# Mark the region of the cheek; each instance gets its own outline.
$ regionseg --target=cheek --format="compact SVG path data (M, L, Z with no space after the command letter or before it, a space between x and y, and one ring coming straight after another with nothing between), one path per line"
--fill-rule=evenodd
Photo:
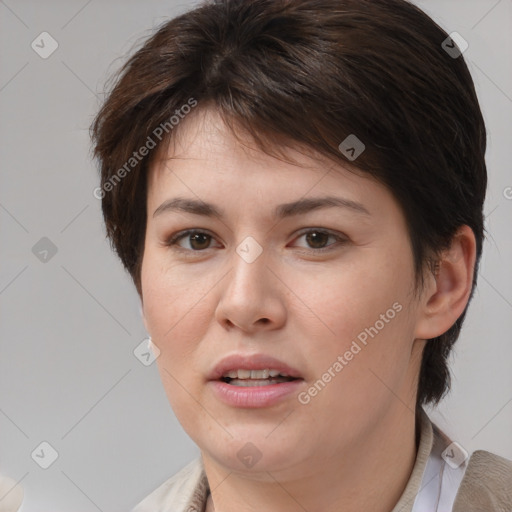
M159 340L163 345L167 344L167 339L175 338L175 333L183 330L182 324L184 319L197 314L196 305L200 307L200 299L206 293L209 279L204 276L195 275L186 264L169 265L164 256L158 251L147 250L145 254L142 266L141 279L145 317L148 328L154 340Z
M205 295L204 284L199 286L200 279L193 281L199 285L191 286L178 269L162 270L161 266L153 264L148 260L143 267L142 284L144 303L144 311L147 327L154 343L160 351L156 362L167 398L176 416L185 430L189 432L194 432L194 424L205 412L198 404L201 388L201 380L196 377L201 370L196 367L197 358L196 354L207 328L207 317L204 309L207 302L200 299Z
M224 429L220 428L221 422L219 417L212 425L211 413L203 404L203 399L201 393L201 384L197 377L197 373L191 371L190 356L186 356L184 351L177 350L173 348L172 352L166 348L157 360L157 364L162 384L169 403L175 416L188 435L200 446L204 441L203 436L211 437L226 443L230 441Z
M319 393L318 408L331 407L333 403L343 403L345 408L356 414L363 413L362 405L385 403L390 395L387 385L392 389L398 389L409 365L411 344L414 331L414 312L410 303L410 290L413 273L408 261L401 266L399 260L395 264L387 263L381 252L380 263L369 256L365 263L362 258L355 264L312 277L296 280L296 293L312 310L306 310L298 303L300 310L294 315L295 321L299 322L306 351L311 354L311 362L315 379L329 382L326 390Z
M206 335L212 314L208 293L214 287L216 280L211 276L194 276L189 266L186 273L179 265L167 268L163 263L149 253L143 263L141 278L146 325L154 343L160 351L157 361L166 390L179 389L180 385L192 382L191 376L195 375L199 369L194 366L197 360L195 354Z
M297 298L293 299L297 308L294 320L300 322L304 331L311 335L320 337L324 342L316 346L325 346L326 350L334 344L341 348L343 344L349 343L363 331L378 322L379 329L384 321L387 332L393 330L395 334L403 325L398 318L397 309L405 310L405 306L410 300L409 292L411 284L412 273L408 271L407 261L402 267L399 262L392 265L386 263L386 258L381 255L377 258L369 252L355 261L313 272L287 276L287 282L294 282L293 291ZM333 342L326 344L329 339Z

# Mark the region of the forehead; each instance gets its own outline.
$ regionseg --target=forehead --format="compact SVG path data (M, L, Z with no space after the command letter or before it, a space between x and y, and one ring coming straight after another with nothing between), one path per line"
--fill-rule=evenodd
M334 161L308 148L294 147L276 148L281 156L269 154L259 148L251 138L237 131L237 136L224 124L220 115L213 109L199 109L181 121L168 146L161 150L150 170L148 178L148 210L154 211L162 202L174 197L187 197L218 204L230 204L244 211L257 205L270 209L277 204L295 201L299 198L338 195L349 201L365 203L366 209L376 213L385 208L396 207L390 193L377 181L354 168Z
M270 186L284 180L289 187L300 181L313 184L321 180L331 185L341 179L358 183L362 181L375 181L356 168L347 164L342 165L311 149L291 143L287 148L276 146L270 149L270 154L260 149L249 136L237 130L237 136L224 124L219 113L211 108L201 108L186 116L175 129L168 145L159 149L159 153L150 169L148 180L149 188L160 189L164 182L171 183L179 180L178 176L171 176L176 171L185 171L190 179L205 181L215 180L219 184L231 177L247 184L251 179L266 182Z

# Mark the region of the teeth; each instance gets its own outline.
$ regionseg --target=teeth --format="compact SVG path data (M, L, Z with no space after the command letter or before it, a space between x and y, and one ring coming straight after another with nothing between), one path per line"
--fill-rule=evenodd
M251 379L267 379L269 376L270 370L266 369L262 370L251 370Z
M237 370L232 370L224 374L223 377L227 377L231 379L254 379L254 380L271 378L279 376L288 377L288 374L284 373L274 369L252 370L239 369Z
M235 386L243 387L264 386L283 383L284 382L289 382L283 378L276 378L274 379L264 379L260 380L246 379L247 380L241 379L235 379L230 381L229 384Z

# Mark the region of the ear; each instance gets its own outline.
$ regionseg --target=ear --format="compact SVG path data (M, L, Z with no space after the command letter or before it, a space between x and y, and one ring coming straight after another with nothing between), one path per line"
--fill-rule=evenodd
M474 233L468 225L461 226L452 239L451 246L440 255L434 276L429 272L421 300L418 320L416 325L415 338L427 340L441 335L450 329L463 312L468 302L471 293L476 255L476 243Z

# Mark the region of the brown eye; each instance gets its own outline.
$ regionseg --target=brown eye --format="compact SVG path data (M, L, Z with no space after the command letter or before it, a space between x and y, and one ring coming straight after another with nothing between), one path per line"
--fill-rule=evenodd
M211 240L211 236L204 233L197 233L195 234L189 235L190 245L195 250L202 250L207 248Z
M171 247L178 246L175 248L198 252L209 248L213 237L209 234L203 231L195 230L190 230L176 234L171 237L166 243L167 246ZM188 242L188 247L182 242L184 241Z
M310 229L301 233L297 239L298 240L304 238L306 242L307 246L299 245L299 247L310 249L314 252L321 252L328 251L347 242L349 240L340 234L333 233L320 229ZM330 239L335 241L334 242L328 243Z
M316 231L311 231L305 235L307 243L314 249L320 249L326 246L330 236L328 233Z

